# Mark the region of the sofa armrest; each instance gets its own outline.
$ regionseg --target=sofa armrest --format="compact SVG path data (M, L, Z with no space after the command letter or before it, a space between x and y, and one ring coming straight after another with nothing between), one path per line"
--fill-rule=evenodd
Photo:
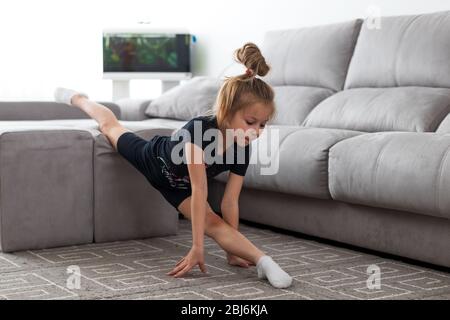
M67 119L88 119L91 117L80 109L66 104L52 101L0 101L0 120L44 120ZM111 102L103 102L99 101L98 103L105 105L107 107L120 119L121 115L119 106Z
M146 120L149 117L144 114L149 104L153 100L145 99L139 99L125 98L116 101L116 104L119 106L121 114L121 120L132 121Z

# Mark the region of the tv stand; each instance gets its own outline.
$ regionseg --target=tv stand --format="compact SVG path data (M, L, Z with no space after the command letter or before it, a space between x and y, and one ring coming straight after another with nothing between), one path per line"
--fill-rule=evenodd
M117 100L130 97L130 80L112 80L112 85L113 101L117 101ZM163 93L176 86L180 84L180 80L162 80L162 87L161 93Z
M110 73L107 78L104 75L104 79L111 79L112 81L112 85L113 101L126 98L130 98L130 80L137 79L157 79L162 81L162 93L180 84L181 81L191 79L192 77L192 73L177 72L175 73L137 73L132 76L127 75L123 75L119 73Z

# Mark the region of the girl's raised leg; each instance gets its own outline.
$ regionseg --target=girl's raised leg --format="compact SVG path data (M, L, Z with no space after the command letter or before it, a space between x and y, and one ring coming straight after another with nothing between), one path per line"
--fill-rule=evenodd
M120 136L125 132L131 131L121 125L113 112L107 107L82 96L76 95L72 98L71 104L78 107L88 114L92 118L96 120L99 124L99 128L102 133L106 136L116 151L117 151L117 141Z

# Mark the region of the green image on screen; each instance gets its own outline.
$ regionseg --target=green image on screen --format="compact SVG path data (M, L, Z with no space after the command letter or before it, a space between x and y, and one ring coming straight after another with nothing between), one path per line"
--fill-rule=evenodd
M190 52L189 48L190 40L190 35L184 34L169 35L145 34L135 34L125 33L121 34L103 34L103 72L190 72Z

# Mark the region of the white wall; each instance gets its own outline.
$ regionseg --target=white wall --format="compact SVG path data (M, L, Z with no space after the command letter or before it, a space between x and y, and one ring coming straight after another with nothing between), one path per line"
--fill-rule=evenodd
M233 64L232 55L233 51L249 40L260 45L265 30L292 28L337 22L367 16L369 7L374 5L380 8L381 15L401 15L446 10L450 10L450 2L445 0L305 0L301 1L287 0L184 0L161 1L137 0L61 0L8 0L0 3L0 100L51 100L55 86L64 86L85 91L95 100L112 100L111 80L102 80L101 33L103 27L136 25L138 21L151 21L151 25L160 26L186 27L197 36L196 56L193 67L196 75L206 75L219 76L225 67L230 66L224 74L231 75L244 71L241 65ZM136 98L153 98L159 94L160 82L156 80L132 81L131 95Z

